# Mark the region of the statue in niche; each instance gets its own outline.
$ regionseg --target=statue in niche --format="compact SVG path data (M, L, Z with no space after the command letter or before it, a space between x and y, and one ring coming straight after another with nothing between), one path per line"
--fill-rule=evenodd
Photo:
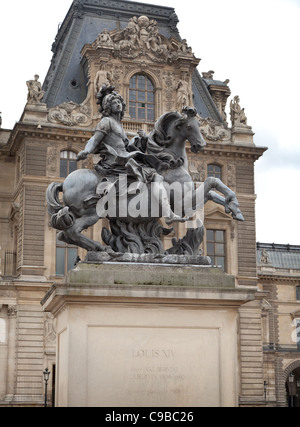
M235 194L218 179L212 177L207 179L201 188L195 189L188 168L188 163L185 145L187 139L190 143L192 151L196 153L201 151L206 145L200 130L197 112L194 108L186 106L181 113L175 112L166 113L158 119L152 132L148 136L142 131L129 142L122 126L122 121L126 106L122 97L116 92L114 87L104 85L98 95L99 110L102 116L95 133L78 156L78 161L85 159L91 154L100 154L100 160L94 170L86 169L79 169L69 175L63 183L52 183L47 189L47 202L51 226L59 231L58 240L79 246L105 260L129 260L133 261L151 258L151 262L170 262L181 262L179 257L192 256L195 263L209 264L207 257L202 257L199 248L203 238L204 228L200 220L188 228L186 235L181 240L173 239L171 248L166 251L162 243L162 236L170 234L173 229L169 228L173 222L188 222L203 206L209 199L224 206L227 213L231 213L233 218L240 221L244 220ZM100 218L109 219L110 229L103 227L102 238L104 245L83 235L82 231L97 223ZM167 227L162 226L161 217L166 220ZM63 192L63 203L58 195ZM217 193L213 189L223 194L224 197Z
M38 80L39 80L39 75L34 75L34 80L30 80L26 82L26 84L28 88L28 92L27 101L30 103L41 103L45 93L42 89L42 85L41 84Z
M190 88L189 78L188 77L188 73L183 73L182 79L178 81L177 90L177 110L179 111L183 108L189 105L192 105L192 94Z
M94 80L94 89L95 95L96 97L103 85L111 86L114 82L114 81L110 72L106 71L106 66L103 62L100 66L100 70L96 73L96 76Z
M233 100L231 100L230 107L230 114L231 118L232 126L247 126L247 118L245 114L244 108L241 108L240 104L240 100L239 96L235 96Z

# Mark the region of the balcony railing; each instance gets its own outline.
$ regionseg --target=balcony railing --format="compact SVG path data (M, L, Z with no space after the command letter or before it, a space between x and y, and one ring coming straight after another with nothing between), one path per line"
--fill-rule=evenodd
M154 123L145 123L130 121L124 119L122 123L123 123L123 127L125 131L125 132L135 134L140 130L144 130L146 133L150 133L153 129L154 127Z

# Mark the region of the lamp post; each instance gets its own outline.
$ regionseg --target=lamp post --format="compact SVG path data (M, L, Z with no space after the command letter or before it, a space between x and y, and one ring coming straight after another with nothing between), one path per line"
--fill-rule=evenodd
M45 400L44 407L47 407L47 391L48 381L51 373L47 367L43 373L45 385Z
M295 406L294 405L294 389L293 391L294 385L294 381L295 377L291 372L289 376L289 381L290 397L291 407Z

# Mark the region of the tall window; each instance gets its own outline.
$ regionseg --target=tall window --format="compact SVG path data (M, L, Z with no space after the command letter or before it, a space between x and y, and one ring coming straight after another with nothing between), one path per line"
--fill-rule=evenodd
M130 83L129 101L130 101L129 109L130 117L134 119L145 121L155 121L155 101L154 88L152 83L150 79L146 76L141 74L137 74L131 78Z
M223 271L226 271L226 244L225 237L226 233L222 230L206 230L207 253L207 255L212 259L212 265L219 266L223 267Z
M56 252L56 275L59 276L64 276L72 269L73 269L76 261L78 252L77 251L77 247L72 246L58 240L57 239Z
M77 169L77 163L76 158L77 160L77 156L74 152L68 151L62 151L60 155L60 177L64 178Z
M215 164L211 164L207 166L207 175L208 177L212 177L219 178L221 180L222 175L222 171L221 167Z
M299 301L300 301L300 286L297 286L296 289L296 300Z

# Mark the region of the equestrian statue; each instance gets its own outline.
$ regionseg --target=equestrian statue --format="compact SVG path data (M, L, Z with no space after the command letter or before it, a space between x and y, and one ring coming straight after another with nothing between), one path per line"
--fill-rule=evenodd
M113 257L124 254L151 254L159 258L167 254L188 255L199 255L204 232L203 220L192 221L208 200L223 205L226 212L231 214L234 220L244 221L235 193L221 182L219 178L209 177L197 190L188 171L188 162L186 152L186 141L190 142L192 152L197 153L204 149L206 143L201 133L196 109L185 106L182 112L170 112L163 115L156 122L153 131L148 135L141 131L129 142L122 125L126 106L121 95L116 92L114 87L103 85L97 97L102 118L96 128L95 134L87 143L85 149L78 154L77 161L84 160L90 155L100 154L100 160L93 170L87 169L79 169L70 174L63 183L53 183L48 187L46 197L51 226L58 231L58 240L84 248L89 252L104 252ZM165 250L162 243L162 237L172 232L172 224L176 222L186 223L188 231L183 239L172 239L173 245L170 249ZM82 234L84 230L96 224L102 218L108 218L111 229L102 228L102 243L93 240ZM60 192L63 196L61 203Z

